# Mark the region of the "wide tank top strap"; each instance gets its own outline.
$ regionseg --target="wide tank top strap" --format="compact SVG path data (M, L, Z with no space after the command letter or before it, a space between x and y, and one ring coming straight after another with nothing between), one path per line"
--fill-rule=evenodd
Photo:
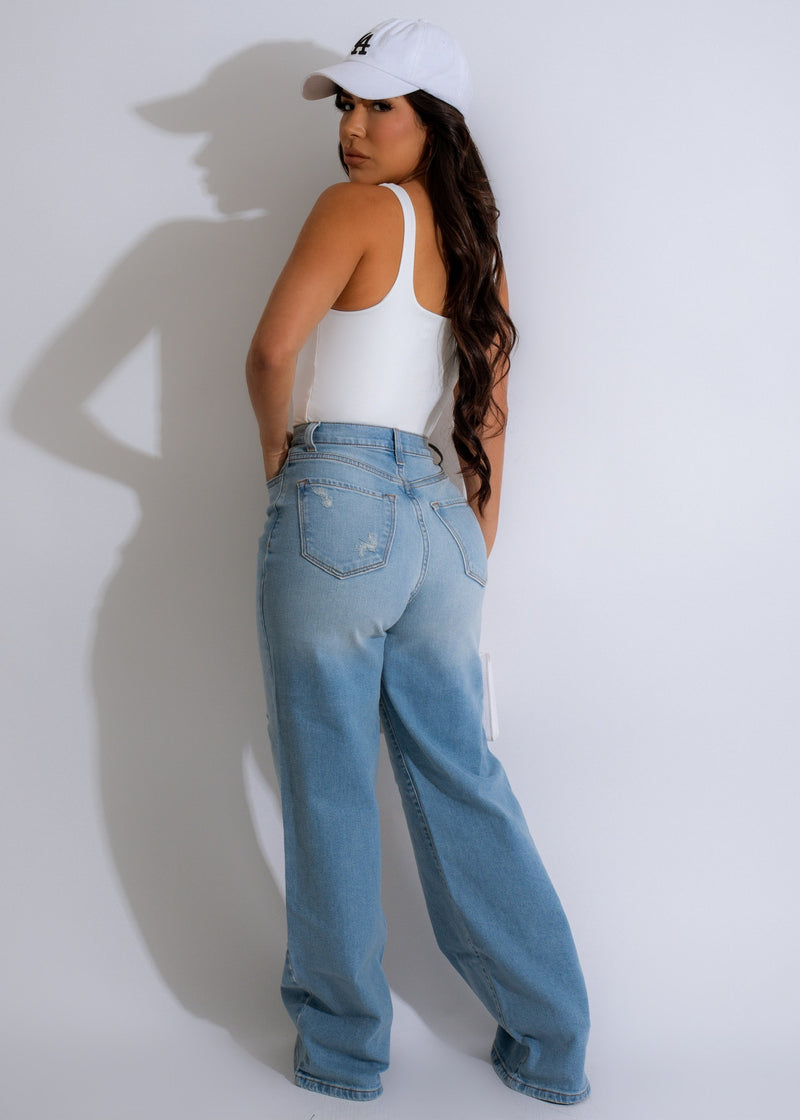
M400 290L404 288L413 294L413 278L416 236L416 223L414 207L408 194L403 187L397 184L388 182L380 185L390 188L400 202L404 217L404 237L400 264L393 290Z

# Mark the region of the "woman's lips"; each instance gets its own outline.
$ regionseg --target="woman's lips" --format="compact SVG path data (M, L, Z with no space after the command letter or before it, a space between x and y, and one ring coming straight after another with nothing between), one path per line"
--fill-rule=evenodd
M368 157L361 153L355 150L345 150L344 155L345 163L357 165L365 161Z

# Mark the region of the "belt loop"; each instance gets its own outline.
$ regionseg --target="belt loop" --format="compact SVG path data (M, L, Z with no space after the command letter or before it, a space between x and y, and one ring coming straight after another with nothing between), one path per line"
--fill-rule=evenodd
M394 454L398 467L402 469L404 465L402 442L402 433L397 429L393 429Z
M302 431L302 440L305 449L309 451L316 451L316 447L313 440L314 433L319 425L320 421L314 421L306 424Z

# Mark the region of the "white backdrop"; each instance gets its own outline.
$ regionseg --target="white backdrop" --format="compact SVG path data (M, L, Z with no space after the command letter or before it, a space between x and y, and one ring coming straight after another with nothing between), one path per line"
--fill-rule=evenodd
M492 1024L436 953L390 777L382 771L389 978L398 1000L393 1062L381 1102L353 1107L304 1094L289 1084L291 1033L276 992L283 947L276 822L253 620L253 556L264 504L258 448L241 372L249 337L270 286L316 193L339 175L330 107L300 100L299 81L386 15L421 13L305 0L280 8L234 0L141 0L135 5L41 3L6 8L0 18L6 199L3 207L2 678L3 747L2 1106L8 1119L213 1116L294 1120L367 1114L395 1120L545 1115L550 1107L507 1092L484 1062ZM800 158L797 141L799 8L785 0L498 2L486 13L441 0L423 13L456 33L472 62L477 93L471 124L496 186L520 346L512 377L507 480L485 611L484 644L493 654L503 758L573 924L594 1005L589 1118L704 1116L741 1120L790 1114L798 1037L797 787L800 533L798 523Z

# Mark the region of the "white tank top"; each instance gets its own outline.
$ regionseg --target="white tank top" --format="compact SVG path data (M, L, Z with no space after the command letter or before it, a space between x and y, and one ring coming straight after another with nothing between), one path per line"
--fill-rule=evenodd
M416 300L413 283L416 225L414 207L406 191L396 184L386 183L400 201L404 217L404 238L399 270L392 288L380 302L366 309L350 311L329 310L324 316L299 355L293 398L294 423L318 421L357 423L390 427L429 436L455 383L457 369L450 320L423 308Z

